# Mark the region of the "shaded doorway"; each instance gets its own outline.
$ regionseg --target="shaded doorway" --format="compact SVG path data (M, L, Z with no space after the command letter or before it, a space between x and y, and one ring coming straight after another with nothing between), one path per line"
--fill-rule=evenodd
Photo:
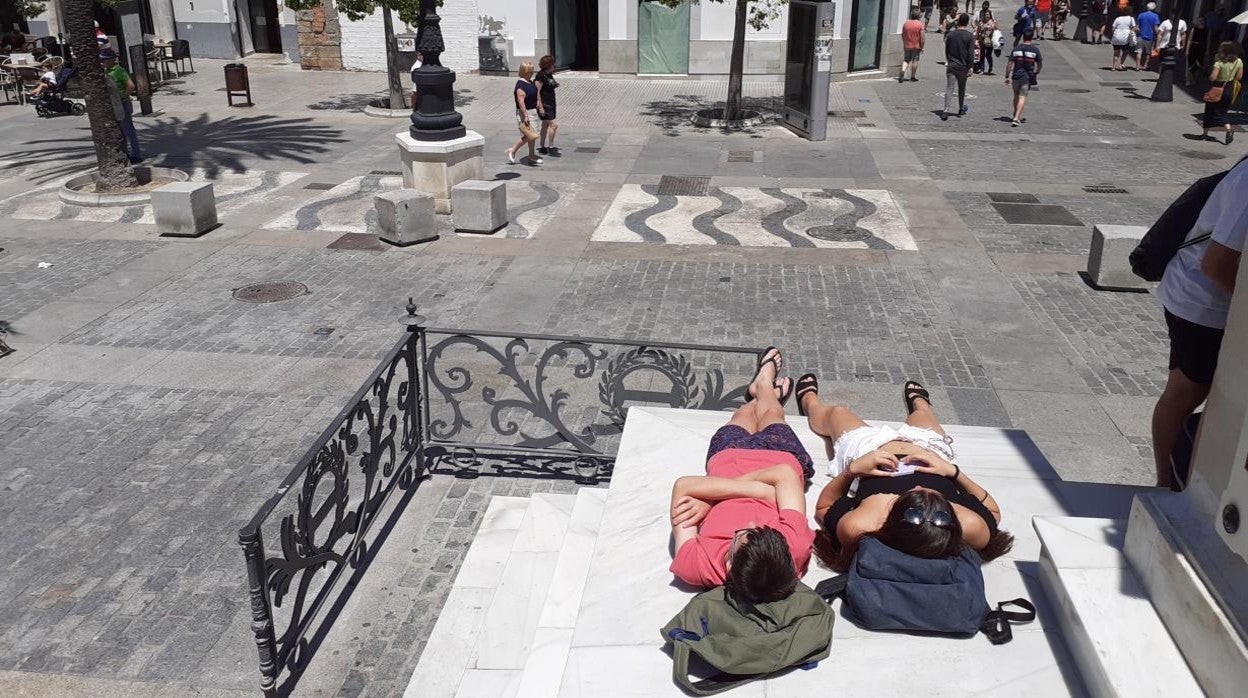
M250 22L250 34L255 53L281 53L282 49L280 29L280 16L276 0L246 0Z
M645 1L638 5L638 75L684 75L688 73L689 59L690 3L685 3L672 7L655 2Z
M882 30L884 22L884 0L853 0L850 40L850 55L849 72L878 69L880 65Z
M555 58L557 68L590 71L598 71L598 0L548 0L550 49Z

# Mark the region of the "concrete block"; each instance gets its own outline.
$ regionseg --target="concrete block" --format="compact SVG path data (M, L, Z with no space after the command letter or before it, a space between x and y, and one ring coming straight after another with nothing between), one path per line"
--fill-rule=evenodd
M402 189L376 195L374 199L381 239L396 246L405 246L438 239L436 215L433 195L408 189Z
M155 223L161 236L176 237L198 237L218 226L218 222L213 184L209 182L176 182L160 187L152 192L151 199Z
M458 231L480 233L492 233L507 225L506 183L502 181L468 180L452 187L452 216L454 228Z
M1096 224L1093 229L1087 268L1087 273L1092 283L1098 287L1112 289L1147 289L1148 284L1132 272L1129 262L1129 256L1147 231L1146 227L1138 226L1112 225Z

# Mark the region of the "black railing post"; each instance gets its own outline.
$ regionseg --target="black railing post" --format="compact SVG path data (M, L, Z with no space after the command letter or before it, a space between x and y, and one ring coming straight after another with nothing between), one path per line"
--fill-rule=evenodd
M415 452L415 474L419 475L424 469L424 449L428 416L425 402L427 391L427 381L423 364L425 340L424 334L426 318L417 312L418 306L410 296L405 307L406 314L399 319L410 336L406 346L408 370L407 414L412 421L414 436L412 447Z
M277 649L272 614L266 587L265 556L262 534L258 528L245 528L240 531L239 539L246 560L252 616L251 626L259 655L262 691L265 696L274 697L278 695L276 684L278 669L276 662Z

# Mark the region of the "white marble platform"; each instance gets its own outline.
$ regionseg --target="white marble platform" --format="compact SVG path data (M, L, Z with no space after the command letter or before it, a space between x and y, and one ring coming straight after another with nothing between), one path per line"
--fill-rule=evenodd
M838 618L830 657L813 670L795 672L733 691L736 696L816 695L834 687L849 694L904 695L1000 695L1011 690L1046 696L1082 695L1084 690L1038 581L1039 540L1031 526L1032 515L1126 517L1135 488L1061 481L1023 431L948 425L963 467L995 495L1003 510L1003 525L1017 537L1014 552L984 567L989 601L1025 596L1040 606L1040 621L1016 628L1012 644L993 647L983 636L965 640L864 632ZM659 630L688 601L691 591L678 587L668 569L671 559L667 512L671 483L677 476L703 473L707 446L712 433L726 422L726 413L632 407L628 417L558 695L564 698L583 696L684 696L671 680L671 660L664 652ZM808 492L808 511L812 514L819 491L828 480L826 442L808 430L802 417L789 421L814 458L819 471ZM833 574L813 562L804 581L811 586ZM922 657L924 661L906 661L905 671L880 671L899 657Z
M1044 545L1040 566L1045 590L1057 610L1058 619L1090 694L1099 698L1194 698L1205 695L1148 597L1148 593L1121 551L1127 523L1122 519L1055 517L1037 517L1033 523Z

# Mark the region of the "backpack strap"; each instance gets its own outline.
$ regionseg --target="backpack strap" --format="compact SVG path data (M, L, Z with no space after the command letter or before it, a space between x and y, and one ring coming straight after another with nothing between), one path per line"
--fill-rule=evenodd
M1036 608L1029 600L1018 598L1013 600L1000 602L995 610L991 610L985 617L980 627L980 631L986 635L992 644L997 645L1008 643L1012 640L1012 632L1011 623L1027 623L1036 619ZM1023 611L1009 611L1004 608L1011 605L1024 609Z
M690 680L688 669L689 661L692 650L689 643L679 641L690 635L696 639L698 635L681 630L688 635L673 636L673 678L676 683L690 693L699 696L708 696L721 693L754 681L780 675L796 667L804 670L813 669L819 661L812 661L771 672L756 674L732 674L721 672L714 676L696 681Z
M846 590L848 578L848 574L840 574L822 581L817 584L815 588L815 592L826 601L830 602L835 598L844 596Z

